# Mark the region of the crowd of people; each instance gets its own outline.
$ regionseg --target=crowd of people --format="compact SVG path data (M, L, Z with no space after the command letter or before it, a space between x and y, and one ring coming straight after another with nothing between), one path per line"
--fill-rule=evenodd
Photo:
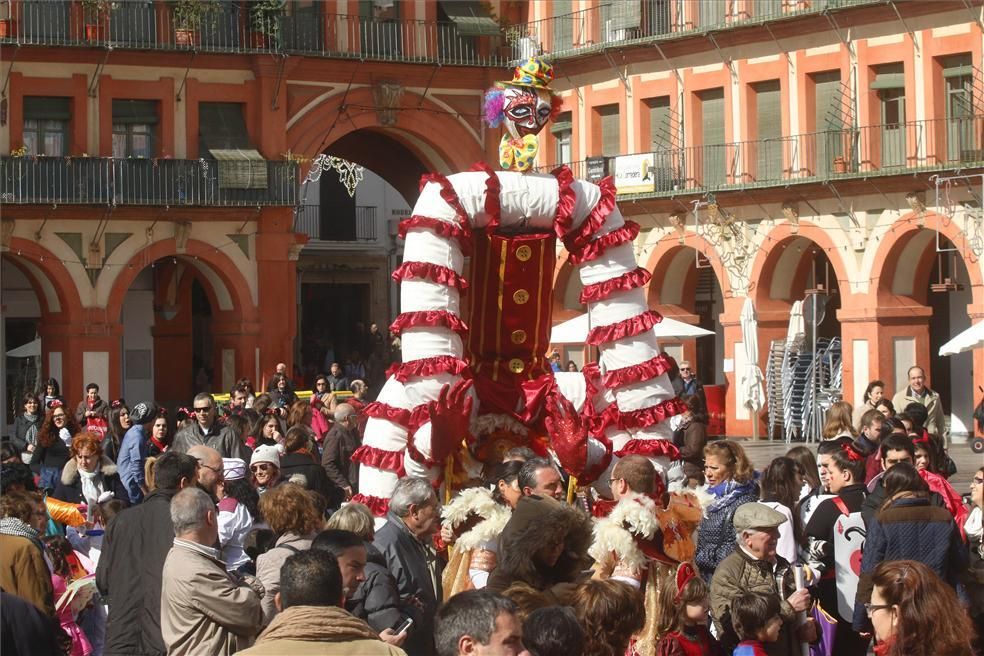
M310 398L300 399L282 365L258 395L249 380L237 381L225 405L200 392L189 407L170 412L153 401L104 400L93 383L72 413L53 378L39 394L25 394L11 437L2 444L0 511L0 637L3 654L137 655L284 654L615 656L786 655L865 656L871 647L882 656L967 656L984 653L984 466L973 474L968 504L948 480L956 470L942 439L942 408L919 366L909 370L909 385L890 401L880 380L869 384L862 407L834 404L818 447L799 445L757 470L739 440L708 440L703 392L688 362L675 372L687 412L672 419L680 466L665 471L644 455L624 455L594 488L575 491L550 455L525 447L509 448L485 473L444 499L429 479L401 476L382 519L358 501L359 464L351 458L361 444L371 387L333 363L315 378Z

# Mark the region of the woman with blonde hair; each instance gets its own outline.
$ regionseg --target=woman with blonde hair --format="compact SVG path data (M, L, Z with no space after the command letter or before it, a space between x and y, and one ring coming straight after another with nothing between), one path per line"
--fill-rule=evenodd
M299 485L285 483L270 489L260 497L260 514L273 532L278 536L274 546L256 559L257 577L263 585L266 591L262 601L265 625L269 623L277 613L273 598L280 588L280 569L287 558L296 553L310 549L314 537L322 528L324 523L312 498L312 494Z
M822 433L823 440L829 440L836 439L840 437L849 437L853 439L857 437L857 433L852 422L852 418L853 410L851 404L844 401L837 401L827 411L825 417L825 422Z
M741 445L736 442L723 440L710 443L704 449L705 466L704 473L707 484L707 493L715 498L706 509L705 516L699 526L696 552L694 560L704 580L709 583L718 564L734 551L736 546L733 516L739 506L758 500L758 486L755 481L753 467Z
M325 528L352 532L358 536L366 543L367 559L365 570L365 579L346 600L345 609L355 616L367 622L375 631L380 632L393 627L406 615L400 611L400 597L396 582L389 570L384 556L372 543L375 534L374 527L374 517L367 506L357 503L347 503L331 516Z

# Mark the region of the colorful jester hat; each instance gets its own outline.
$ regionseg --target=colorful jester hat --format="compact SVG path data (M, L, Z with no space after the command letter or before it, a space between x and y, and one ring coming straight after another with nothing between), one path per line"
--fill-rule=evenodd
M501 139L499 149L500 167L507 170L524 172L530 169L538 151L538 135L546 125L560 110L561 101L548 86L554 77L552 65L540 57L530 57L526 63L515 68L512 80L500 82L486 92L484 104L485 120L492 128L504 123L507 131Z

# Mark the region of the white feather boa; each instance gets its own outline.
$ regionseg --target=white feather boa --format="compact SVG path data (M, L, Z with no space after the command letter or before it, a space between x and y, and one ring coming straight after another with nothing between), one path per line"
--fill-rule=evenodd
M487 488L475 487L463 490L447 505L442 510L442 518L445 525L455 528L467 521L473 514L483 519L459 538L455 545L458 549L468 551L479 547L488 542L497 540L511 516L511 511L508 507L496 502Z
M656 503L648 496L632 493L620 499L608 517L597 519L593 528L594 540L588 552L597 562L607 559L611 553L615 554L617 560L630 568L642 570L647 566L647 558L635 542L635 536L647 540L652 539L660 527L656 514Z
M697 500L702 510L704 517L707 517L707 509L716 499L713 495L707 492L708 485L701 485L695 488L684 487L681 482L676 482L668 485L668 491L672 493L684 494L684 493L693 495Z

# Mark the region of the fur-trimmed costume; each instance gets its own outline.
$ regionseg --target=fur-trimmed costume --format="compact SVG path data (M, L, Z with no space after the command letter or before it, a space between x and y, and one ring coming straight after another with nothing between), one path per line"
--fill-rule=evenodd
M566 605L570 603L569 593L562 584L575 582L587 564L584 556L591 541L591 518L576 508L550 498L535 496L522 497L500 536L497 566L489 578L487 588L511 598L517 603L524 614L541 607L553 605ZM535 559L538 549L558 538L564 541L564 549L557 562L551 568L538 564Z
M654 653L658 636L660 587L667 574L675 568L678 563L692 558L695 550L693 536L702 517L702 509L697 496L689 493L670 493L665 508L647 495L631 492L619 500L608 516L595 520L594 541L588 552L595 560L594 579L613 578L642 589L646 613L646 621L642 631L637 634L633 649L636 653L648 656Z
M485 587L489 574L495 569L497 562L498 540L513 513L510 508L495 501L489 489L482 487L464 489L452 502L443 508L442 515L445 526L449 526L458 535L454 544L449 550L449 560L443 575L444 598L447 599L454 595L467 590Z

